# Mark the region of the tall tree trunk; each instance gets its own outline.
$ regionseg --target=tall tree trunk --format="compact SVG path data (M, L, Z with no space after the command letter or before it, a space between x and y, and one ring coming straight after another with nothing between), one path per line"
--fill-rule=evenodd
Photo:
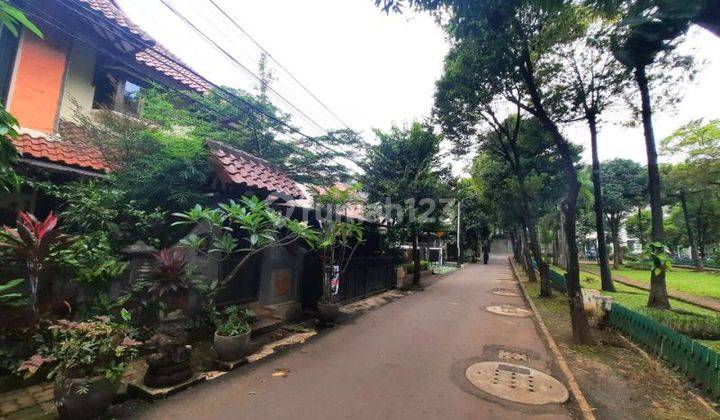
M528 227L528 236L530 248L537 265L540 276L540 282L541 284L539 296L542 297L552 297L552 290L549 278L549 267L542 255L539 243L538 236L535 226L531 223Z
M638 222L639 240L642 252L643 251L644 251L645 246L644 235L644 229L642 223L642 207L638 205Z
M691 256L694 266L696 270L700 270L701 268L698 251L690 221L687 208L687 202L685 193L681 192L679 195L684 220L686 227L686 231L688 236L688 240L690 244L691 252Z
M515 157L516 164L515 168L516 176L520 185L521 195L522 217L527 230L530 248L538 268L540 275L541 282L540 297L552 297L552 290L549 278L549 268L542 255L538 237L531 211L530 201L525 189L524 175L519 167L520 159L516 148L513 143L511 146Z
M572 160L568 159L564 164L567 175L568 189L568 194L561 204L561 208L564 215L564 225L568 246L568 252L567 271L565 275L567 292L570 304L573 334L573 338L576 342L586 344L595 344L584 309L584 305L579 278L579 272L578 249L576 239L576 202L580 187Z
M600 267L601 287L603 291L615 291L608 260L606 243L604 225L604 212L600 173L600 163L598 154L597 135L597 125L595 116L591 114L588 120L591 140L592 160L592 177L594 196L594 206L598 253L598 262Z
M560 214L560 223L558 231L559 251L559 256L558 265L565 270L567 270L568 252L568 248L566 243L566 239L563 220L565 219L561 211ZM558 208L560 210L559 205Z
M703 266L703 262L706 256L705 250L706 236L707 223L704 222L703 217L703 211L705 202L704 197L700 197L700 203L696 212L697 228L698 237L697 238L698 249L700 265L701 269Z
M559 231L556 230L554 233L553 242L553 251L552 264L556 266L558 265L558 258L560 251L559 240L558 235L559 237Z
M414 267L413 278L413 285L420 285L420 256L418 246L418 237L417 226L413 222L412 229L412 233L413 237L412 244L412 250Z
M540 297L551 297L552 293L551 284L549 280L549 268L546 262L544 261L540 247L537 233L534 224L529 216L529 207L526 200L524 206L525 210L523 215L524 223L526 224L528 244L533 257L537 265L540 276L541 285L540 292Z
M534 114L552 137L560 154L568 188L566 196L561 205L561 210L564 217L563 223L567 244L568 253L567 270L565 276L574 341L583 344L595 344L584 308L579 276L578 249L576 239L576 227L577 199L580 188L571 150L569 144L545 110L542 101L540 92L535 82L533 68L533 64L529 49L525 45L520 71L531 99L534 109Z
M619 269L621 262L621 256L619 232L619 223L620 217L616 214L611 214L609 217L609 226L610 228L613 246L613 269Z
M521 250L521 245L517 236L517 233L514 228L510 230L510 232L511 242L513 250L513 258L517 263L521 263L521 257L522 259Z
M523 227L521 232L522 244L524 263L528 277L530 282L536 282L537 279L534 267L532 263L532 258L526 231L525 227Z
M652 121L652 114L651 101L645 66L635 68L635 77L641 96L642 105L641 110L648 163L648 182L651 212L651 236L653 242L664 243L664 234L660 177L657 152ZM650 289L647 306L662 309L670 309L670 304L666 284L666 272L663 268L659 270L651 270Z

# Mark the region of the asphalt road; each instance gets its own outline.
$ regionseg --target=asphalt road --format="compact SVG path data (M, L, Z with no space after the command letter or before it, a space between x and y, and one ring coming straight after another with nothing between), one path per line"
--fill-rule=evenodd
M552 374L551 358L535 328L532 318L514 318L490 313L484 309L489 305L510 304L524 306L522 298L498 296L488 292L498 288L515 289L506 256L493 256L489 265L470 264L432 284L423 291L395 301L338 326L290 353L238 370L149 406L134 414L141 418L178 419L469 419L570 418L567 406L555 404L532 406L509 402L491 396L475 389L464 377L465 367L480 360L498 360L499 348L519 351L532 356L528 365ZM272 377L276 369L290 370L286 377Z

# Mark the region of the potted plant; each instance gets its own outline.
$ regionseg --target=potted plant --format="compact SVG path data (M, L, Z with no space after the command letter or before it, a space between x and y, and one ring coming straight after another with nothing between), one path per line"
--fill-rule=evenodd
M108 317L97 317L90 321L80 322L60 320L49 327L52 338L51 344L40 349L39 353L33 356L22 364L18 370L30 376L46 363L52 366L48 378L55 378L54 401L61 417L69 419L89 419L99 416L114 400L120 379L130 361L137 356L140 343L132 338L129 330L126 326L112 322ZM127 317L127 312L122 312Z
M352 257L357 247L363 240L363 226L357 221L342 221L340 213L350 205L358 201L357 194L358 186L343 188L333 186L322 191L316 188L314 192L314 199L316 204L325 208L325 217L320 220L321 226L321 233L317 247L320 252L320 258L323 268L322 288L323 292L317 306L322 321L334 323L340 315L340 304L337 298L340 286L340 278L347 268Z
M168 311L182 310L183 312L187 311L188 305L189 292L193 285L193 281L191 275L191 271L186 263L184 254L180 249L170 250L164 248L158 252L152 254L155 260L156 264L151 270L148 291L161 302L165 304Z
M249 321L253 315L252 311L237 305L233 305L225 308L216 323L216 331L214 335L214 345L217 356L220 361L227 362L233 362L245 355L249 347L251 330Z
M344 222L325 220L322 224L322 234L318 247L321 253L321 260L323 267L323 293L318 303L318 311L325 322L335 322L340 314L340 304L337 299L340 286L340 277L345 271L358 244L362 242L363 232L362 226L356 221Z

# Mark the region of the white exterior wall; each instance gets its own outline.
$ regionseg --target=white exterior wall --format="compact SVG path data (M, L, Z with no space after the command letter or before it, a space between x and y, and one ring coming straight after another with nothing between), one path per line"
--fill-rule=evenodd
M74 98L83 110L88 110L92 109L93 100L95 88L93 84L93 80L97 56L96 52L91 48L79 42L74 42L68 57L68 65L60 110L60 118L71 121L73 120L75 107L73 103Z

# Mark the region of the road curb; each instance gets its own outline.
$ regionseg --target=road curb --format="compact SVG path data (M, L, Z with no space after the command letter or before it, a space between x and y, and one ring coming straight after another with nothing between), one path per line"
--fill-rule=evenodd
M537 308L520 280L510 256L508 262L511 268L512 273L520 288L526 301L534 314L534 317L541 333L556 362L566 379L570 393L577 404L583 419L588 420L596 420L593 411L586 399L570 368L546 326Z

